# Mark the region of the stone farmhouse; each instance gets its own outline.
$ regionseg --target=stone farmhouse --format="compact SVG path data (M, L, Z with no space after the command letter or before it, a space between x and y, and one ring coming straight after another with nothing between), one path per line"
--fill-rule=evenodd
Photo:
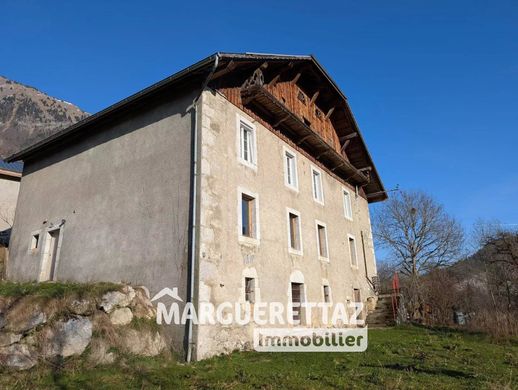
M115 281L147 286L152 295L166 287L176 288L183 302L236 302L253 304L260 301L298 302L375 301L376 269L368 204L388 198L381 180L344 94L313 56L217 53L8 158L8 162L23 160L24 167L12 236L7 278L19 281ZM171 341L177 350L187 349L195 360L246 345L250 340L253 326L194 325L172 326Z

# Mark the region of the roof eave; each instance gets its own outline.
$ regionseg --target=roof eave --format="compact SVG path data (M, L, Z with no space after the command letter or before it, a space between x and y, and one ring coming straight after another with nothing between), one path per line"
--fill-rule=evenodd
M22 160L31 155L42 150L66 136L74 133L87 126L106 118L110 115L131 103L135 103L145 98L151 94L179 80L192 72L206 67L215 61L216 57L221 53L216 53L168 77L130 96L70 126L57 132L50 136L22 150L7 157L4 161L11 162Z

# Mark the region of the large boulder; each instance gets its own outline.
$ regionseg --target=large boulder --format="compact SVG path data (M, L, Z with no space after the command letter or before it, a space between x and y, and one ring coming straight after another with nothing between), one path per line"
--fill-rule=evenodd
M5 314L7 311L11 306L15 300L15 298L14 297L4 296L0 296L0 315Z
M164 351L167 345L162 335L158 331L139 329L141 330L127 329L121 336L122 347L128 352L136 355L147 356L155 356Z
M34 351L30 349L28 345L17 343L19 344L13 344L6 347L0 348L0 366L2 366L18 370L24 370L29 369L35 366L37 362L37 358L35 356Z
M136 318L140 318L151 319L156 318L156 311L153 306L150 300L145 291L142 287L137 287L135 290L136 295L129 307L130 307L133 313Z
M48 328L44 333L42 345L42 354L47 357L52 357L57 356L68 357L74 355L81 355L90 343L92 336L92 322L87 318L78 316L65 322L60 321L56 323L54 328Z
M47 315L42 311L36 307L34 308L28 308L25 310L13 310L7 313L5 317L5 330L10 331L16 333L25 333L47 322Z
M130 286L125 286L121 291L112 291L105 294L103 296L99 307L107 313L110 313L117 308L123 308L129 306L136 294L134 289Z
M89 362L98 365L110 364L114 362L116 358L116 354L112 351L110 351L110 347L108 343L104 339L100 338L96 338L92 340L88 357Z
M74 299L68 304L68 308L72 314L83 316L86 315L90 315L94 312L95 308L95 305L89 300L85 299Z
M8 346L12 344L16 343L21 340L22 336L23 335L9 332L4 333L0 332L0 347Z
M113 325L117 325L122 326L127 325L132 322L133 316L132 311L128 308L127 307L123 308L115 309L110 315L110 320Z

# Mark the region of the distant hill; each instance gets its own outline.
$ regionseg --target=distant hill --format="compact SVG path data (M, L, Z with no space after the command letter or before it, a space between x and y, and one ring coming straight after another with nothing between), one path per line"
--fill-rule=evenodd
M47 137L55 132L81 120L90 115L73 104L54 98L32 87L27 86L0 76L0 160L42 139Z

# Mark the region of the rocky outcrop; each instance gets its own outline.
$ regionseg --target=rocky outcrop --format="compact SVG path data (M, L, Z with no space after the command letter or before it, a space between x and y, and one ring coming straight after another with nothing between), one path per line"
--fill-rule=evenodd
M23 370L31 368L41 362L88 354L86 358L93 364L112 364L122 354L130 354L148 356L155 356L168 349L164 335L158 329L155 322L156 313L144 290L122 285L120 289L110 291L98 297L86 297L68 296L57 298L47 298L27 296L16 298L0 296L0 335L0 366L16 370ZM138 326L133 324L134 319L138 319Z
M44 138L87 117L86 113L73 104L51 97L36 89L10 80L0 75L0 158L3 158Z

